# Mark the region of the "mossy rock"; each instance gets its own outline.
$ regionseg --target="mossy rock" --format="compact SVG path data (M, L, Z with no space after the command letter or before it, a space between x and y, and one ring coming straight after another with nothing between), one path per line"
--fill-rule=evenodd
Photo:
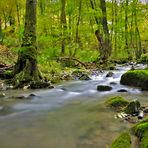
M110 107L116 108L120 108L124 107L129 104L129 102L123 98L119 96L114 96L116 97L113 97L106 101L105 104Z
M122 75L121 79L120 83L121 81L121 84L126 85L140 87L144 90L148 90L148 70L133 70L129 71Z
M98 91L111 91L112 89L112 87L107 85L98 85L97 88Z
M115 142L114 140L111 146L111 148L131 148L131 138L129 133L127 132L123 132L125 133L120 134L118 138L116 140L115 138Z
M134 101L132 101L125 107L124 112L128 114L138 114L140 109L140 102L136 100Z
M83 80L91 80L90 76L89 78L89 73L87 71L81 70L76 70L72 72L72 77L73 75L74 79Z
M141 139L144 135L146 131L147 133L148 129L148 117L142 121L138 123L131 129L135 135Z
M140 148L148 148L148 132L147 130L144 134L142 139L141 140L140 144Z

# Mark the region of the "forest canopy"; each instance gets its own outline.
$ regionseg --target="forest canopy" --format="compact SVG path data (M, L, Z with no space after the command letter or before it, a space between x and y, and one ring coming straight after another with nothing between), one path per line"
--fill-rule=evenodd
M105 43L109 41L110 47L106 47L112 49L107 58L112 57L115 59L126 59L130 60L139 59L142 55L147 53L148 48L147 44L148 34L147 35L148 29L148 5L146 0L105 0L73 0L75 1L67 0L38 0L37 7L37 45L39 53L39 61L41 62L61 56L65 56L76 57L82 61L86 61L91 62L98 60L100 56L101 52L102 45L98 40L95 35L95 31L99 30L100 37ZM23 33L24 29L25 7L25 0L0 0L0 43L12 48L13 51L18 51L22 42ZM107 20L108 34L106 33L102 22L104 16ZM101 2L105 2L106 13L103 12L101 8ZM109 36L106 40L106 34Z

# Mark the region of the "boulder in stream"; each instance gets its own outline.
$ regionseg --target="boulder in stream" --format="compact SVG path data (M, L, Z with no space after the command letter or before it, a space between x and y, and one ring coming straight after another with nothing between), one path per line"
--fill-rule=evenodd
M74 79L83 80L91 80L91 79L88 74L87 72L79 70L76 70L72 72L72 77L73 75Z
M131 70L122 75L121 79L120 83L121 81L121 84L126 85L140 87L143 89L141 90L148 90L148 70Z
M112 87L107 85L98 85L97 88L98 91L111 91L112 89Z
M116 92L129 92L125 89L121 89Z
M114 96L116 97L113 97L107 100L105 103L107 106L117 109L119 109L128 105L130 103L122 97L118 96Z
M107 77L111 77L115 74L112 72L108 72L106 76Z
M136 100L134 101L132 101L124 108L124 112L128 114L137 115L139 113L140 109L140 102Z

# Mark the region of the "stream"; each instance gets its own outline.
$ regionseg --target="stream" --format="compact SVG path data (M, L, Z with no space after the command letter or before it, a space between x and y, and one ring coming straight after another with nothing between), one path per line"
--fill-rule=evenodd
M116 96L118 95L123 96L129 100L138 99L142 103L147 103L148 91L142 91L138 88L120 85L120 81L121 75L131 68L131 64L122 68L119 64L116 70L113 71L113 77L106 77L107 71L105 71L102 73L95 74L91 76L92 80L86 81L72 81L64 82L58 85L56 85L54 89L28 90L10 90L4 91L6 97L0 99L0 147L3 148L104 148L108 147L113 139L122 132L129 128L131 125L126 123L119 120L114 120L114 115L115 113L106 108L103 103L104 101L112 96ZM113 90L105 92L101 92L97 91L97 85L107 85L112 86ZM19 95L28 96L31 94L35 94L35 96L31 95L32 99L17 100L12 98ZM116 92L121 89L125 89L128 92ZM142 65L137 65L141 68L145 67Z

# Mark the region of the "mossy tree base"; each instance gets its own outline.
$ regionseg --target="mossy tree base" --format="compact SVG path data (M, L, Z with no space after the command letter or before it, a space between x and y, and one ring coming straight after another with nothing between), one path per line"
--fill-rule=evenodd
M18 60L14 68L12 82L15 88L22 88L28 86L28 88L34 88L32 89L39 88L46 88L51 86L50 83L44 81L44 80L41 75L40 71L38 70L37 63L37 59L36 52L37 54L35 47L31 46L24 46L26 47L22 47L22 49L19 53ZM36 88L35 86L34 84L36 84Z

